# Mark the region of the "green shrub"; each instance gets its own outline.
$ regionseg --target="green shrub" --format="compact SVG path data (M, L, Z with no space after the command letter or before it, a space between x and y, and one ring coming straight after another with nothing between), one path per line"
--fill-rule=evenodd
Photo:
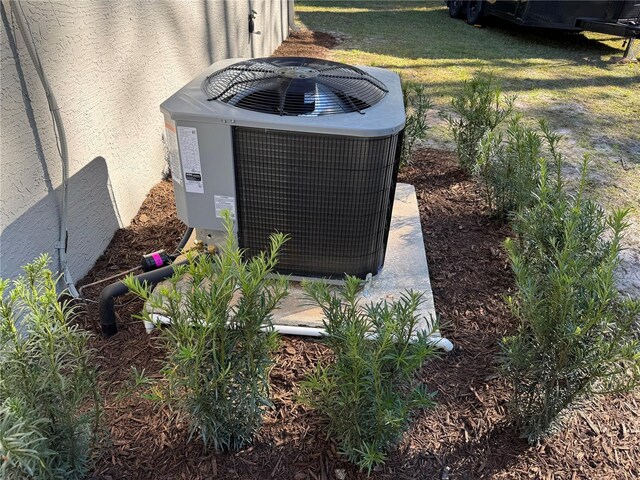
M425 138L428 127L426 115L428 110L432 108L432 101L427 97L425 86L422 84L407 82L402 84L404 103L406 111L406 118L405 129L403 135L403 142L401 154L401 165L409 165L414 147L417 141Z
M537 443L561 426L563 414L582 399L598 394L633 388L640 380L640 346L634 334L634 323L640 313L640 302L621 298L614 283L614 270L617 265L621 239L626 225L626 211L617 211L607 217L598 205L584 197L587 167L585 159L580 186L575 196L565 192L558 167L554 178L549 178L545 161L541 163L540 185L535 203L514 216L513 229L517 238L505 242L516 278L517 292L509 302L520 323L517 333L502 342L502 357L504 373L514 386L510 412L520 433L532 443Z
M515 212L532 204L539 179L540 166L539 161L543 156L543 136L535 130L523 125L520 116L514 116L509 122L506 132L506 138L499 132L490 132L481 140L478 161L476 165L475 172L482 187L486 201L493 214L504 221L511 212Z
M452 99L451 105L454 115L447 116L450 130L456 145L456 152L461 166L469 173L473 173L478 157L481 140L490 132L494 131L512 112L515 97L504 97L499 86L491 74L485 74L480 72L470 80L464 82L462 93Z
M426 392L425 386L416 382L415 375L425 360L435 355L435 349L427 342L427 336L421 333L416 337L413 333L418 320L415 314L422 297L417 293L408 293L395 303L380 303L360 308L356 296L361 282L349 276L340 295L333 292L324 282L305 283L305 291L322 309L325 317L324 324L327 334L323 339L333 352L335 358L330 364L320 365L301 385L301 399L327 417L329 433L338 441L341 452L362 469L369 471L376 465L384 463L387 449L396 444L407 426L410 413L415 408L427 408L433 405L433 395Z
M271 354L277 339L275 332L270 328L272 311L287 292L287 279L270 276L277 262L277 255L286 238L281 234L271 236L270 251L244 262L240 251L235 244L231 220L226 216L227 239L218 256L202 255L190 258L189 264L178 268L170 281L171 287L159 287L152 293L150 289L129 277L125 282L132 291L148 303L153 311L161 311L171 319L171 326L161 329L161 337L167 347L168 355L163 371L167 380L165 389L155 388L161 399L177 405L190 417L191 437L198 432L206 447L211 446L217 451L239 449L251 442L255 433L261 426L264 409L270 405L268 375L271 364ZM149 310L145 309L140 317L151 322Z
M0 477L8 479L36 478L41 479L74 479L83 477L87 471L101 411L96 385L96 371L91 364L91 351L88 345L89 334L72 325L74 311L68 302L59 302L56 286L57 280L48 268L49 258L43 255L24 268L24 274L12 283L5 279L0 282L1 297L0 306Z

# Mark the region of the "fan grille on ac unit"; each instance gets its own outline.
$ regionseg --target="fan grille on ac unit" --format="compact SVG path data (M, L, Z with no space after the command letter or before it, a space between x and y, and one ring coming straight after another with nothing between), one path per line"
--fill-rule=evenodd
M212 74L204 81L203 88L209 100L216 100L248 110L285 116L322 115L357 112L361 112L379 102L388 92L383 83L356 67L320 59L297 57L255 59L239 62Z

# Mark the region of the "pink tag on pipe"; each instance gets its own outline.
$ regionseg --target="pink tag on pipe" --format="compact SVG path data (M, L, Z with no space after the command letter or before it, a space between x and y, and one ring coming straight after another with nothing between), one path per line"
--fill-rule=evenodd
M161 256L160 255L160 254L154 252L151 255L157 267L161 267L163 265L163 261Z

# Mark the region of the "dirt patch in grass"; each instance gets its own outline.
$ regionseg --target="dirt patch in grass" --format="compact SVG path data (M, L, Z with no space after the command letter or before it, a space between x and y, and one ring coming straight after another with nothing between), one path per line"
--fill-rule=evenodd
M273 56L282 57L295 56L300 57L325 58L329 50L335 47L340 43L340 39L333 35L322 32L318 32L303 29L290 33L289 39L288 37L273 54Z
M424 149L416 151L411 165L401 172L399 181L415 184L437 311L441 321L443 334L454 342L455 350L426 365L419 376L437 395L437 409L417 414L400 447L392 452L386 466L372 473L374 479L405 479L448 478L453 479L631 479L640 477L640 397L631 395L590 402L569 420L566 429L539 448L530 447L516 436L505 418L509 387L498 376L496 360L499 340L516 327L504 301L514 285L502 244L510 230L488 218L484 204L475 184L458 166L451 151ZM157 380L164 353L155 334L147 335L141 321L132 318L142 307L140 302L124 296L117 307L119 333L109 340L97 336L94 342L101 372L100 389L105 400L103 448L90 478L103 480L170 479L309 479L366 478L338 455L336 445L325 437L323 418L295 401L298 382L319 362L329 359L327 350L316 340L283 337L270 378L275 408L267 413L264 426L253 446L236 453L217 454L206 452L198 438L189 441L186 420L176 413L145 398L149 385L134 385L132 367ZM152 190L130 227L120 230L83 283L105 277L136 265L139 255L162 247L172 252L184 228L176 216L171 182L162 182ZM95 304L90 304L80 319L86 327L98 332L98 313ZM286 56L305 50L309 38L323 38L303 31L301 51L288 44ZM96 299L100 288L87 289L87 297Z

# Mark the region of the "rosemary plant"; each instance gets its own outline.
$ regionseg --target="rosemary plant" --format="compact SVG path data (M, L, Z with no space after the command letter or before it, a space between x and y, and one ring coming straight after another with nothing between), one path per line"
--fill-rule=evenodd
M49 258L45 254L23 268L24 274L12 282L0 280L1 299L0 308L0 477L8 479L81 479L87 471L101 413L100 400L96 389L97 374L91 363L91 351L88 345L89 335L72 324L75 312L68 302L60 302L56 288L57 279L48 268Z
M433 406L433 395L427 392L425 386L416 380L415 375L425 361L435 355L435 349L427 342L427 335L422 332L414 334L417 323L416 311L421 301L421 294L409 292L396 302L390 303L385 302L361 307L356 298L360 283L357 278L347 277L345 286L338 295L323 282L306 283L304 287L309 297L322 308L325 317L324 324L327 334L324 340L334 353L334 359L330 364L321 365L301 383L300 399L327 416L329 433L337 440L341 451L351 462L370 473L375 466L384 463L388 449L397 443L408 424L410 414L414 408L428 408Z
M540 159L545 153L543 149L543 136L537 131L522 124L520 115L516 115L509 120L505 139L500 132L491 131L481 140L478 159L474 171L482 187L486 201L494 215L504 221L508 215L532 204L534 200L534 194L539 181Z
M198 433L207 448L212 446L216 451L239 449L251 442L255 433L261 426L264 409L270 406L268 376L271 364L271 353L277 342L277 336L271 327L271 312L286 294L288 282L286 278L270 276L276 264L278 253L287 238L281 234L271 235L269 252L245 261L235 243L232 221L227 213L224 220L227 231L226 242L217 256L202 255L190 257L189 264L177 269L170 281L171 287L159 287L152 293L148 287L130 277L124 281L130 289L152 307L142 312L141 318L151 321L149 310L161 311L171 319L171 326L161 329L161 338L167 347L168 355L163 371L167 381L165 390L155 388L161 399L178 406L190 417L191 437Z
M450 130L456 145L456 152L461 166L469 173L473 173L478 159L481 140L490 132L494 131L512 113L515 97L511 96L503 96L500 87L495 80L492 74L485 74L480 72L470 80L464 82L462 94L452 99L451 105L454 115L447 115Z
M414 147L417 141L425 138L428 127L426 115L428 110L432 108L432 102L427 96L425 86L422 84L407 82L402 85L403 96L406 112L406 118L405 129L403 135L403 141L400 164L403 166L410 163Z
M541 163L540 183L535 204L515 215L513 222L516 239L507 241L506 245L516 280L517 292L509 302L520 323L517 333L502 341L502 361L504 373L514 386L510 411L516 426L529 442L537 443L560 428L564 414L581 400L595 394L628 390L640 382L640 346L634 324L640 314L640 301L621 298L614 281L614 270L617 265L623 231L627 226L625 210L615 211L608 218L597 204L584 197L588 161L583 162L581 182L576 195L569 194L563 186L559 167L550 177L545 161Z

